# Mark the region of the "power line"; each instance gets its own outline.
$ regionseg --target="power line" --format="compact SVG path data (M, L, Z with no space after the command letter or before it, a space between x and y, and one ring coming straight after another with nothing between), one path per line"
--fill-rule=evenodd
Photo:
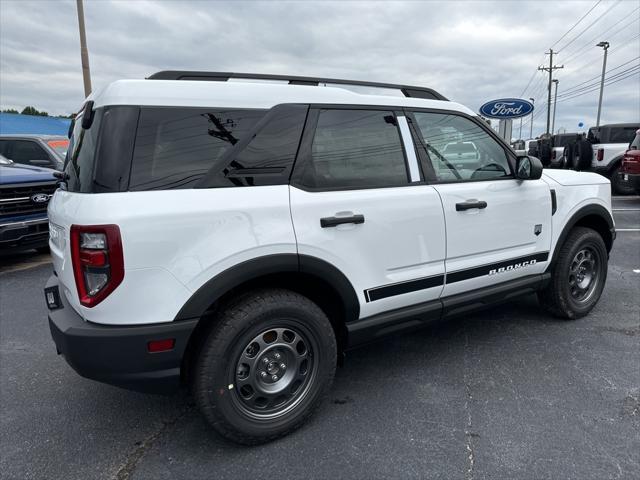
M586 27L576 36L562 47L559 49L558 53L565 49L579 38L594 25L598 22L605 16L614 8L619 4L620 4L621 0L617 0L613 5L606 10L603 14L598 17L590 24Z
M605 81L605 86L611 85L632 77L636 76L640 76L640 70L635 70L632 72L628 73L624 76L621 77L614 80L608 81L610 82ZM579 97L586 94L596 91L600 88L599 85L594 85L590 90L575 94L575 95L564 98L558 100L558 103L575 98Z
M639 34L626 40L612 48L613 51L608 55L611 56L618 52L621 47L625 46L632 41L640 37L640 34ZM582 69L595 63L593 61L589 61L567 73L565 76L570 76L575 73L579 73Z
M593 77L578 84L572 86L566 89L563 93L564 94L584 84L591 82L600 78L600 75L596 75L598 76ZM608 73L612 72L636 60L640 59L640 56L638 56L622 64L621 64L614 68L607 70L607 74Z
M582 20L588 16L590 12L594 10L601 2L603 0L598 0L574 25L567 31L552 45L548 48L552 48L556 45L572 31Z
M571 61L583 52L588 49L594 46L594 42L606 37L611 30L621 23L626 20L637 11L640 10L640 7L638 7L632 11L617 22L604 31L599 34L580 48L571 52L564 62L567 63ZM640 17L636 17L609 36L608 41L612 38L622 32L633 23L640 20Z
M574 90L570 92L566 92L559 98L568 98L577 93L580 93L588 91L593 91L599 87L601 81L597 81ZM640 64L610 76L605 79L605 81L612 80L631 73L635 73L640 71Z

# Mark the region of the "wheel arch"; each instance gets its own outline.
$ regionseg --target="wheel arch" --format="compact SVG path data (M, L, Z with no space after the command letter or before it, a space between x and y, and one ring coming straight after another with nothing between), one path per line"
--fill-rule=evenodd
M607 166L607 176L609 177L614 174L613 173L616 168L620 165L624 156L624 154L620 154L612 159Z
M561 248L572 229L577 226L582 226L590 228L596 231L602 236L608 252L610 252L615 238L615 230L613 218L607 209L600 205L594 204L585 206L581 208L571 216L565 225L556 243L548 270L555 264Z
M340 353L347 346L347 334L346 323L355 320L359 317L359 302L353 285L339 269L327 262L312 256L293 254L274 254L260 257L240 263L224 271L212 278L199 288L184 305L175 317L176 321L198 318L200 319L190 338L183 361L185 375L187 375L210 326L214 320L216 311L229 299L255 289L267 287L286 288L306 296L316 303L325 313L333 326Z

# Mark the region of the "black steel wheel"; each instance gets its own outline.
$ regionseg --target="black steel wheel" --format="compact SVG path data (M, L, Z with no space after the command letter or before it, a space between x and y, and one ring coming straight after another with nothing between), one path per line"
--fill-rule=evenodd
M280 289L265 289L238 296L222 308L210 328L197 355L194 370L190 380L195 400L204 416L218 433L229 440L243 444L259 444L285 435L302 425L319 406L328 393L334 376L337 356L337 346L334 331L324 312L308 298L291 291Z
M589 228L583 227L576 227L570 233L562 246L551 269L551 279L549 283L538 295L541 305L551 313L559 318L572 319L583 317L591 311L598 301L602 293L606 281L608 256L605 244L599 233Z

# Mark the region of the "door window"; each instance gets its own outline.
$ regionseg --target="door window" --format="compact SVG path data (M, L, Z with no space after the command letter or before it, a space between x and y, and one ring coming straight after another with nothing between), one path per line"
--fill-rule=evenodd
M34 160L38 160L50 162L48 154L37 143L30 141L16 140L12 142L10 158L17 163L27 164Z
M419 139L429 165L425 165L425 170L430 171L432 166L437 182L457 182L513 178L506 151L491 135L470 119L457 115L438 113L414 112L414 117L417 124Z
M311 146L310 157L306 163L300 181L302 185L313 188L348 189L377 188L408 185L409 181L403 149L395 115L392 111L329 109L321 109L318 113L317 125Z

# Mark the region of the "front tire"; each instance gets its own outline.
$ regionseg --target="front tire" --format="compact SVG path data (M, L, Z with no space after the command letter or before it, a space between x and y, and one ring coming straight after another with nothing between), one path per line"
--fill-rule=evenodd
M277 289L266 289L244 295L232 301L222 310L203 343L196 363L192 386L196 402L207 420L220 435L234 442L248 445L259 444L284 436L301 426L319 406L328 393L335 373L337 353L336 339L332 326L323 311L309 299L292 291Z
M606 281L608 254L602 237L595 231L589 228L577 227L570 232L568 237L562 246L555 264L552 269L550 284L538 293L539 301L544 308L556 317L567 319L576 319L587 315L597 303L602 293Z

